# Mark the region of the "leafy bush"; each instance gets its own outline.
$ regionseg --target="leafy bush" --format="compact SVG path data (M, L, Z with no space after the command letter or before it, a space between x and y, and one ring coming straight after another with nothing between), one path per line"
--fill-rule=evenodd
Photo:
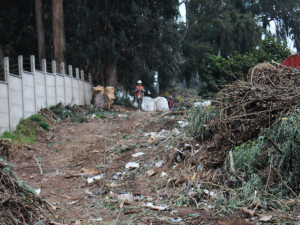
M42 121L42 116L41 115L34 114L34 115L29 116L31 117L26 118L31 121L37 122L37 123Z
M263 184L268 192L278 196L283 196L289 193L292 189L294 190L299 188L300 180L299 172L300 170L300 141L299 137L300 133L300 118L298 114L294 114L284 119L280 118L269 128L261 130L260 134L258 139L248 143L244 143L233 150L233 157L236 170L239 171L247 182L251 182L251 180L254 175L259 178L259 182ZM225 163L228 170L230 166L230 160L228 156Z
M44 129L47 130L49 130L49 126L50 127L48 123L43 121L40 121L39 123L38 121L38 125Z
M200 137L202 141L206 140L212 137L214 133L217 128L217 125L216 118L218 118L220 113L218 109L212 106L208 107L204 107L200 106L199 107L193 108L189 111L190 117L190 121L189 123L191 127L191 130L194 136Z
M121 106L130 108L132 107L132 103L133 103L131 99L127 96L129 95L122 94L124 95L120 95L120 93L117 93L115 96L114 104L116 105L120 105Z
M282 60L291 54L290 50L286 46L281 43L277 42L273 37L269 37L263 40L259 49L255 49L250 53L241 54L236 52L231 56L227 58L210 54L206 54L199 69L200 78L203 84L201 90L200 94L206 94L209 92L217 92L218 88L222 89L222 86L237 80L237 79L241 79L246 80L249 69L260 63L267 61L271 62L272 60L276 61L280 61Z
M9 139L13 142L11 143L33 143L35 140L35 136L36 132L35 131L35 127L30 123L28 123L28 120L21 119L14 132L4 132L4 134L0 137L5 139Z
M174 99L175 102L184 102L184 99L179 95L180 96L176 96Z

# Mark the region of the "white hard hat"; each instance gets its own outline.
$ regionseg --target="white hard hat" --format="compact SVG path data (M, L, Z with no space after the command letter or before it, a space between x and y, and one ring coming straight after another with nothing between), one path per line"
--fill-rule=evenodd
M140 80L138 80L137 83L142 83L142 81Z

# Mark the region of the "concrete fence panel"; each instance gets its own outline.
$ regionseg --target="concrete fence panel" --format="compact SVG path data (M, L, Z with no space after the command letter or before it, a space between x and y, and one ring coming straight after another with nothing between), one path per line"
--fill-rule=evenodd
M57 75L56 78L56 85L57 99L57 103L61 102L61 103L65 104L65 97L64 82L64 77L63 77L59 75Z
M85 104L91 104L92 94L92 85L91 87L90 83L86 83L86 82L84 83L85 87Z
M33 74L23 71L23 75L22 77L23 81L23 85L24 103L24 118L27 118L33 114L37 113L36 112L35 99L34 78Z
M65 88L66 100L66 104L74 104L73 100L72 89L72 78L71 78L67 76L65 76Z
M0 134L1 134L6 131L9 131L10 129L9 105L8 88L8 84L0 82L0 120Z
M36 70L35 65L35 56L30 56L31 68L31 72L23 70L23 56L18 56L18 67L19 75L10 74L9 69L9 57L4 57L4 70L5 80L4 82L0 81L0 135L6 131L13 131L18 124L21 118L27 118L33 114L37 113L40 109L52 106L57 104L60 102L64 104L90 104L92 93L91 74L88 75L89 81L90 82L84 81L84 73L82 70L79 77L79 69L76 67L76 76L73 78L72 66L69 66L69 75L65 75L65 67L64 63L60 63L62 70L62 74L56 74L56 62L52 61L52 73L47 72L46 64L46 60L42 60L43 66L42 71Z
M20 119L24 117L23 112L23 96L22 83L22 79L23 78L12 75L9 75L9 94L10 122L10 128L14 130L19 123Z
M47 107L49 107L56 104L56 87L55 76L51 74L46 74L47 91Z
M36 89L36 110L38 111L43 108L45 108L47 107L46 86L45 75L44 73L39 71L35 71L34 77L35 75L35 79L36 85L35 83Z
M80 99L79 83L80 81L76 79L73 79L73 97L75 101L74 100L74 104L75 104L79 105L80 103L79 99Z
M85 103L85 90L84 90L85 88L84 81L79 80L81 81L79 81L80 95L79 93L80 97L80 101L79 104L82 105L86 104Z

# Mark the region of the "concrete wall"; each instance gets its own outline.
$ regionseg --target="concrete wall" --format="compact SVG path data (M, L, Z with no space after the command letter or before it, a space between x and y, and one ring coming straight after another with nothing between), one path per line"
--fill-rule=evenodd
M29 72L24 71L23 74L23 91L24 95L23 97L24 101L24 105L27 107L24 107L24 118L27 118L36 112L35 95L35 91L34 86L35 88L34 81L34 75Z
M52 106L57 104L60 102L64 104L90 104L92 96L92 84L84 80L80 80L78 76L74 77L53 73L46 72L46 70L41 71L35 70L34 57L32 57L31 64L31 72L23 70L23 58L19 56L19 75L14 75L9 73L9 61L7 57L5 59L5 82L0 81L0 136L6 131L13 131L18 124L21 118L27 118L33 114L37 114L40 109ZM54 72L57 69L51 68ZM52 62L54 68L56 64ZM91 78L89 74L89 79L91 82Z
M1 104L0 111L0 132L1 134L4 132L9 130L10 129L9 114L9 108L8 91L8 84L0 82L0 106Z

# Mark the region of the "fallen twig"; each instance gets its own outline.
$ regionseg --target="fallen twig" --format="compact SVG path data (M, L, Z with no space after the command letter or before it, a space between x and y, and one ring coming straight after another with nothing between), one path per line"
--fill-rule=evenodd
M64 198L68 199L69 200L77 200L80 198L69 197L71 196L60 195L56 193L52 192L51 193L51 194Z
M41 166L37 158L36 157L35 155L34 158L38 165L40 170L40 174L43 175L42 167Z

